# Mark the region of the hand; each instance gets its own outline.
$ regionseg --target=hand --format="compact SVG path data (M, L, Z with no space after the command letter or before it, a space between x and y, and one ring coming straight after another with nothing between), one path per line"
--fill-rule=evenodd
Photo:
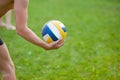
M58 40L56 41L55 41L49 44L50 48L47 50L56 49L57 49L64 45L64 40Z

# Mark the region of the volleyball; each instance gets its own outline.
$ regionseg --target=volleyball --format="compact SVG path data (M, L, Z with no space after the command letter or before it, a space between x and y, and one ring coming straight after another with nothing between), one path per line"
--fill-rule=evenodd
M64 24L58 20L51 20L47 22L46 22L43 27L42 30L42 36L45 42L50 43L54 41L58 41L56 40L60 39L64 40L66 36L67 32L66 34L66 28Z

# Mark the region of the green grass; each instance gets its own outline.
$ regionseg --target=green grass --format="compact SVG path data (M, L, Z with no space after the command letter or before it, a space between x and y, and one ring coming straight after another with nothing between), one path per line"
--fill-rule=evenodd
M17 35L15 31L10 31L3 28L0 29L0 34L6 43L9 49L12 58L15 64L16 70L17 80L119 80L120 78L120 1L118 0L30 0L29 7L29 16L28 25L38 36L42 38L41 35L41 29L44 23L48 21L49 20L56 19L61 21L66 25L67 31L67 36L66 41L64 46L57 50L50 51L46 51L26 41ZM14 24L14 20L13 18L13 22Z

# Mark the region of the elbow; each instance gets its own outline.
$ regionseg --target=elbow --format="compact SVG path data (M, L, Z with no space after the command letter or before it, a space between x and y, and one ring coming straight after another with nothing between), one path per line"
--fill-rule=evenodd
M19 28L21 27L17 28L16 27L16 32L19 36L23 36L25 33L25 28Z
M22 33L18 30L16 30L16 33L19 35Z
M16 28L16 33L20 36L21 36L23 32L21 31L23 30L17 29Z

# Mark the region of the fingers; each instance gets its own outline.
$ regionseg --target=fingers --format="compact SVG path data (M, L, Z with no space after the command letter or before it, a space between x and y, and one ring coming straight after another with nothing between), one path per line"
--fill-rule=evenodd
M58 40L54 42L53 43L53 49L57 49L64 45L64 40Z
M45 50L50 50L57 49L64 45L64 40L60 40L62 39L55 41L49 44L48 45L49 48Z
M58 47L60 47L64 45L64 41L62 40L61 40L57 43Z

